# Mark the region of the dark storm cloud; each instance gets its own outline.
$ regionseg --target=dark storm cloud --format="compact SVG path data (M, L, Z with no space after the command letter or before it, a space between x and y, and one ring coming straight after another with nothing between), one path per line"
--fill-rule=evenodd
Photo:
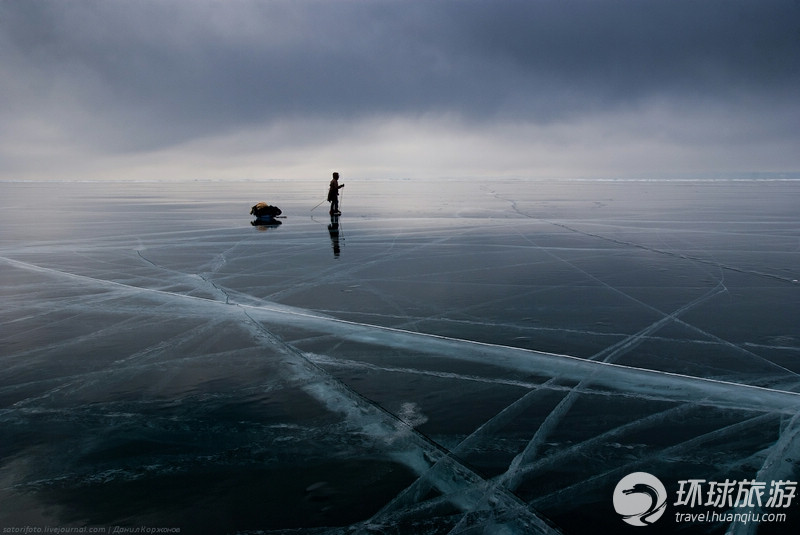
M499 10L484 26L472 22L470 32L477 54L490 54L533 82L537 79L561 87L577 87L581 96L601 100L628 100L656 93L673 94L679 97L698 95L718 96L738 89L751 90L785 84L797 80L800 55L800 11L796 2L632 2L628 1L523 3L514 11Z
M247 126L302 119L348 121L372 117L453 114L472 124L509 120L543 124L593 113L632 109L654 100L678 106L704 106L762 117L758 129L770 135L773 126L763 118L775 116L775 128L786 134L788 116L798 116L796 89L800 84L800 3L793 1L704 1L672 0L663 2L574 0L554 1L461 1L167 2L33 1L0 3L3 118L7 124L42 124L79 142L116 151L134 151L162 147Z

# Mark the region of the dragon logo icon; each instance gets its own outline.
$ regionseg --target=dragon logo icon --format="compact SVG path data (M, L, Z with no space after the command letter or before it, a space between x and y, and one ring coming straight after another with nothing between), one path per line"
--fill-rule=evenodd
M665 487L659 479L647 472L634 472L621 479L615 488L613 495L613 503L616 511L626 523L635 526L644 526L651 525L661 517L666 508L667 495Z

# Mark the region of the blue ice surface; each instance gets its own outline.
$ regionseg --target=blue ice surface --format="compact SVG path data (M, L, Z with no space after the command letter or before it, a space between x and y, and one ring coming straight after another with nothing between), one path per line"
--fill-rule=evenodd
M800 387L800 180L575 181L481 180L350 180L342 176L341 218L327 214L326 181L90 183L0 183L0 526L139 526L180 528L182 533L549 533L619 532L627 528L612 507L612 494L621 477L641 470L658 476L674 497L680 480L798 480ZM652 531L693 533L779 533L800 528L799 497L783 523L675 522L673 503ZM259 200L278 205L286 216L279 225L252 225L248 209Z

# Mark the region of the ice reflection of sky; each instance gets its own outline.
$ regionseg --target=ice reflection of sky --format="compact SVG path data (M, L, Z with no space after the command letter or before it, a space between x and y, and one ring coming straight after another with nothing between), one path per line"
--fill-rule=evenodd
M3 184L0 236L2 355L1 406L0 525L175 526L192 533L263 533L300 528L338 533L615 532L623 525L610 504L615 483L632 471L655 473L673 493L679 479L797 479L800 333L797 328L800 264L799 185L795 182L693 182L346 181L337 233L323 203L325 183ZM261 199L279 205L286 216L280 226L251 226L248 206ZM748 532L757 526L723 522L679 526L667 515L658 529L694 532ZM798 527L798 515L790 514L788 524L759 526L766 533Z

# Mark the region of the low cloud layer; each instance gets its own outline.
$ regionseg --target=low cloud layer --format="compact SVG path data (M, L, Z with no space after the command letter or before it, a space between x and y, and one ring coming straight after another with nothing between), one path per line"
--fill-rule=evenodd
M800 4L793 1L589 1L320 1L74 1L63 1L0 2L0 179L228 178L313 177L335 167L363 177L460 175L579 176L800 170L800 98Z

